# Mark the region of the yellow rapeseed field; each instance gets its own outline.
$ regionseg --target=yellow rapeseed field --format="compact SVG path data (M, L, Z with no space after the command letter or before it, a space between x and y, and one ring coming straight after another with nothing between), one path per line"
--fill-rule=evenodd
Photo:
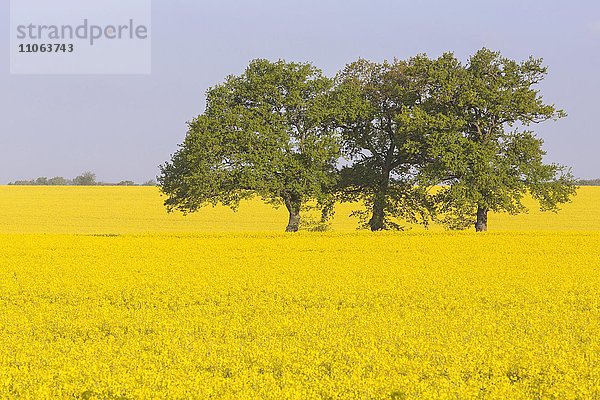
M440 228L393 233L356 232L356 221L346 216L351 206L340 206L330 232L284 234L285 210L272 210L255 200L242 206L236 215L223 208L207 209L193 216L166 215L156 188L84 188L0 187L0 398L163 399L445 399L600 399L600 188L586 188L558 215L535 212L521 216L491 215L489 234L445 232Z
M167 214L162 204L164 199L154 187L18 187L0 186L0 233L122 234L190 233L259 232L281 232L287 224L287 212L284 207L276 210L258 200L243 203L237 213L223 207L203 209L200 213L184 216L177 214ZM490 214L489 226L492 231L571 231L575 230L600 231L600 187L582 187L572 203L563 205L561 213L541 213L534 206L529 213L516 216ZM332 229L337 232L355 232L358 225L357 219L347 217L356 206L342 205L337 207L336 217L332 224ZM439 227L432 227L433 231L444 231ZM422 230L417 226L412 230ZM528 200L527 205L534 205Z

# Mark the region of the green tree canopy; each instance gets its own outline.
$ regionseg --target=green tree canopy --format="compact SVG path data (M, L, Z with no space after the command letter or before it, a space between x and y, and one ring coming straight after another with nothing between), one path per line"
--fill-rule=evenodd
M544 102L537 88L548 72L541 60L532 58L521 62L510 60L493 51L481 49L464 65L450 52L434 60L422 55L403 61L376 63L361 59L347 66L332 81L310 64L254 60L241 76L232 76L208 91L206 111L191 122L184 142L169 162L161 166L160 186L167 197L167 209L194 212L204 205L221 203L236 208L241 200L257 194L274 206L285 205L289 213L288 231L298 231L302 206L315 199L326 215L332 209L332 199L363 202L368 210L360 214L366 227L375 230L399 228L400 220L427 225L434 218L452 228L463 229L474 223L477 232L487 230L488 211L516 213L524 211L523 198L529 193L538 201L542 210L556 210L575 193L574 178L565 166L544 163L543 141L530 128L537 123L564 117L564 112Z
M428 171L439 178L439 182L445 186L438 195L445 221L450 227L463 228L474 223L477 231L487 231L487 211L518 213L525 210L522 200L528 192L539 202L542 210L557 210L558 205L568 201L575 192L574 180L569 170L561 165L544 163L543 141L531 130L531 126L549 120L562 118L567 114L553 105L545 104L536 86L543 80L548 72L541 59L530 58L520 63L503 57L500 53L482 49L472 56L466 65L462 65L451 53L443 55L430 72L432 107L431 113L443 113L459 129L434 131L429 138L430 163Z
M416 223L428 224L433 208L433 204L427 186L421 185L419 180L421 167L426 160L424 156L422 130L417 125L415 115L422 115L427 95L427 72L430 62L425 56L419 56L406 61L376 63L361 59L347 66L338 76L338 83L334 97L337 105L333 111L342 134L346 164L341 170L340 195L343 201L363 201L368 210L361 215L366 226L375 231L398 228L397 218Z
M73 185L80 186L93 186L97 184L96 180L96 176L94 172L87 171L78 176L73 179Z
M162 166L159 181L162 190L168 197L165 203L169 210L177 209L184 212L194 212L204 205L221 203L236 208L241 200L256 194L274 206L285 205L289 213L288 231L298 231L301 207L309 201L314 200L324 203L336 180L335 164L339 156L339 145L334 131L328 127L327 120L329 111L328 100L333 81L324 76L320 70L309 64L253 60L241 76L229 76L224 83L208 90L206 112L191 122L184 142L169 162Z
M48 180L48 185L59 186L65 186L70 184L71 183L69 180L62 177L53 177Z

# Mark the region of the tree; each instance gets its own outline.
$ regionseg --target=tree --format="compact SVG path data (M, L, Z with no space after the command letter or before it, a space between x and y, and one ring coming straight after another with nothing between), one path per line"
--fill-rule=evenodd
M130 180L123 180L125 181L120 181L120 182L115 185L117 186L136 186L135 182L134 182Z
M46 177L38 177L35 181L34 185L43 186L47 186L48 184L48 178Z
M327 78L314 66L307 64L253 60L241 76L229 76L224 83L208 90L206 112L191 122L184 142L169 162L161 166L159 185L168 198L164 203L170 211L177 209L185 213L196 211L204 205L221 203L235 209L241 200L257 194L274 206L285 205L290 215L286 231L293 232L299 229L301 207L312 199L324 204L336 179L335 163L339 156L339 148L335 133L327 124L329 93L332 87L332 80Z
M419 172L424 159L422 130L414 117L422 114L427 92L427 72L430 62L425 56L419 56L407 61L385 62L381 64L360 60L349 65L338 75L338 84L335 96L338 105L335 109L336 119L342 132L344 148L347 164L341 171L340 193L342 201L363 201L369 210L362 214L363 223L373 231L401 228L393 219L400 218L409 222L427 224L433 210L432 197L429 193L429 188L419 183Z
M574 179L567 167L556 164L546 164L542 161L545 153L542 148L543 142L529 127L547 120L565 117L565 112L545 103L535 86L546 77L547 70L540 59L531 58L520 63L503 57L498 53L484 48L471 57L466 65L462 65L451 53L444 55L430 76L433 88L430 94L435 101L438 112L445 113L458 129L435 133L430 140L437 141L438 146L430 146L433 171L444 186L438 195L445 216L444 221L452 228L464 228L474 223L477 232L487 231L488 211L516 213L526 211L522 200L528 192L538 201L542 210L558 210L558 205L567 202L576 191Z
M65 186L70 184L70 182L66 179L62 177L53 177L48 180L47 184L53 186Z
M33 180L17 181L9 183L9 185L21 185L42 186L46 186L69 185L72 183L64 178L60 177L56 177L48 179L47 177L39 177Z
M80 186L92 186L96 185L96 176L94 173L87 171L73 179L73 185Z

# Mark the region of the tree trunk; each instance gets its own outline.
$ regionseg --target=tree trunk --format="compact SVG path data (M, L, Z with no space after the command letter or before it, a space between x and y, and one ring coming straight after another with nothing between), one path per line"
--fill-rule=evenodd
M370 228L372 232L385 230L385 208L387 200L387 195L390 184L390 176L392 169L392 163L395 149L392 145L388 151L387 158L381 174L381 180L379 183L378 191L375 195L375 201L373 201L373 214L369 223Z
M287 209L289 213L289 220L288 224L286 228L286 232L296 232L299 230L300 220L300 214L301 202L297 196L292 196L288 195L284 197L284 201Z
M385 229L385 192L383 193L378 193L375 200L373 204L372 217L369 222L369 224L371 231L379 231Z
M476 220L475 226L476 232L483 232L487 231L488 213L488 209L483 207L479 206L477 210L477 222Z

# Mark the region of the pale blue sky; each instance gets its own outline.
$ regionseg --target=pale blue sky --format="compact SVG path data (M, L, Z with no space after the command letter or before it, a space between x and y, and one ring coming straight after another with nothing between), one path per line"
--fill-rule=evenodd
M167 160L185 134L186 122L203 111L205 90L231 73L240 73L252 58L263 58L313 62L328 74L333 74L345 64L362 57L374 60L405 58L423 52L435 57L445 51L453 51L463 59L484 45L512 58L521 59L531 55L544 58L551 72L541 88L545 99L565 109L570 117L555 123L550 122L535 128L545 140L549 160L571 165L577 176L585 178L600 177L600 137L597 119L600 103L600 1L523 1L506 0L499 2L465 1L305 1L288 2L280 0L248 1L153 0L153 74L144 76L22 76L9 74L9 0L0 0L0 53L3 64L0 68L0 184L19 179L56 175L72 177L85 170L94 171L103 182L130 179L140 182L155 177L158 165Z

